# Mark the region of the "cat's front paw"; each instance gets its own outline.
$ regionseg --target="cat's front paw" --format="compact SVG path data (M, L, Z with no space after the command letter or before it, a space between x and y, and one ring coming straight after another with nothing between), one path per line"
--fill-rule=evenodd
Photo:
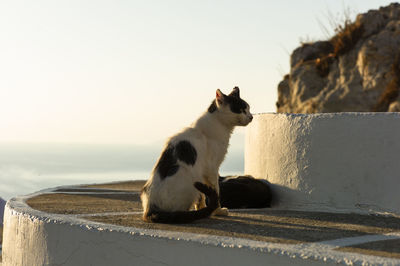
M221 207L217 208L214 212L213 215L220 216L228 216L229 214L229 212L227 208L222 208Z

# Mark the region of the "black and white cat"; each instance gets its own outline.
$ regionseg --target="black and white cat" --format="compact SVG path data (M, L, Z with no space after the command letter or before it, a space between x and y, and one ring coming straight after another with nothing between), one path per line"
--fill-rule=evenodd
M197 121L168 140L161 155L152 172L151 176L142 189L141 198L144 212L143 219L150 222L173 223L184 223L207 217L212 214L221 215L227 215L229 211L225 208L221 208L218 200L219 190L218 180L219 176L219 168L224 159L227 152L230 137L235 126L247 126L253 118L248 104L240 98L239 88L235 87L229 95L225 95L218 89L216 93L216 97L207 110ZM204 195L208 197L208 204L206 207ZM192 206L196 209L191 211Z

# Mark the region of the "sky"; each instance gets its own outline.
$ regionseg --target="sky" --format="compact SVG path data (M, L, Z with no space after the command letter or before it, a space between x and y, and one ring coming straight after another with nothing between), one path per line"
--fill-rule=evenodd
M241 87L241 95L250 105L253 113L274 112L277 98L277 85L284 75L289 72L289 60L291 52L303 41L314 41L329 38L326 28L334 32L328 21L340 21L346 11L353 18L357 14L392 2L383 0L281 0L277 1L261 0L227 0L177 1L171 0L127 1L47 0L16 0L12 1L0 1L0 142L115 143L144 144L157 142L166 138L192 122L206 109L214 97L217 87L227 94L235 86ZM236 139L241 139L245 131L239 128Z

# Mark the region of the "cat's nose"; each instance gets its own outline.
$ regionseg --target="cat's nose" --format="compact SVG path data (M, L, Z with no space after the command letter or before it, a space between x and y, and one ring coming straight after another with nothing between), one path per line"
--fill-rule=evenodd
M249 118L251 122L253 119L253 115L250 114Z

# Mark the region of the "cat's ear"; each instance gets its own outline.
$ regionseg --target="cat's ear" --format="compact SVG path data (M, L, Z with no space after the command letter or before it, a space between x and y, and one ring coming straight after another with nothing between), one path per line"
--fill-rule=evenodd
M239 87L235 86L237 87L234 87L232 91L229 95L230 96L231 96L235 97L240 98L240 92Z
M225 96L218 88L216 91L216 100L217 104L222 104L224 102L224 98Z

